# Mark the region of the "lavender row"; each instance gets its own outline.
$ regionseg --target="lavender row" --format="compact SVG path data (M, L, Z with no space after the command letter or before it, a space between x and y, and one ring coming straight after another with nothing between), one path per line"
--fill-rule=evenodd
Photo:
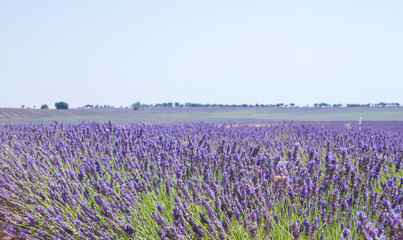
M309 126L288 124L260 127L202 124L193 124L176 126L154 125L122 125L91 123L68 125L56 123L48 126L28 125L0 127L0 220L7 223L2 230L5 235L22 239L403 239L403 206L402 179L403 138L401 133L374 131L336 130L314 129Z

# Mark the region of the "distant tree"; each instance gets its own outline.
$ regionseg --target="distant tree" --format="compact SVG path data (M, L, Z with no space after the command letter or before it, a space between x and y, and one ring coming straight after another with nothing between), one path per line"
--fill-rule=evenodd
M65 102L56 102L55 105L56 109L67 110L69 107L69 105Z
M382 102L378 103L378 105L382 107L385 107L389 104Z
M25 105L22 105L21 108L24 109L25 107Z
M369 103L367 104L346 104L346 107L369 107L372 105ZM375 106L377 106L376 103Z
M175 102L175 107L180 107L180 103L179 102Z
M288 104L292 107L294 107L296 105L293 103Z
M174 103L172 102L165 102L167 103L162 103L162 107L173 107L174 105Z
M43 104L41 107L41 109L48 109L48 105L47 104Z
M325 103L321 103L320 102L319 107L328 107L331 105L326 103Z
M332 105L325 103L316 103L312 106L317 107L329 107Z
M139 102L137 102L133 104L132 105L133 110L139 110L141 106L141 103Z

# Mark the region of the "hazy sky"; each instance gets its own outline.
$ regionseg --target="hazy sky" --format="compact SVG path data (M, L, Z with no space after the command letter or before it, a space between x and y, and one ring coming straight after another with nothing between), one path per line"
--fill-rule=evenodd
M332 1L268 1L233 1L174 1L81 1L5 1L0 1L0 107L39 106L43 104L53 105L56 101L64 101L75 107L91 104L126 106L138 101L146 103L157 103L171 101L209 103L293 103L304 105L319 102L336 103L403 102L403 1L336 0Z

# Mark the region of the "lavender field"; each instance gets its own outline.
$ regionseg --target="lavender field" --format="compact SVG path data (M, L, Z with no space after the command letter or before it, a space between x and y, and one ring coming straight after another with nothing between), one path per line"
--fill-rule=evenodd
M367 129L329 129L297 124L287 123L268 126L240 126L208 124L159 125L96 123L64 124L55 122L49 125L0 125L0 230L2 238L27 239L389 239L403 239L403 136L401 131L383 131Z

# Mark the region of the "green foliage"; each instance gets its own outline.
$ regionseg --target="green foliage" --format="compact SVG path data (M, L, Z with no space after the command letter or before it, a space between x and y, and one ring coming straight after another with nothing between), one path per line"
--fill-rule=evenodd
M140 102L137 102L133 104L132 105L133 110L138 110L141 108L139 107L143 107L142 106Z
M48 109L48 105L47 104L43 104L41 107L41 109Z
M65 102L56 102L55 105L56 109L67 110L69 107L69 105Z
M315 102L314 107L329 107L332 105L325 103L316 103Z

